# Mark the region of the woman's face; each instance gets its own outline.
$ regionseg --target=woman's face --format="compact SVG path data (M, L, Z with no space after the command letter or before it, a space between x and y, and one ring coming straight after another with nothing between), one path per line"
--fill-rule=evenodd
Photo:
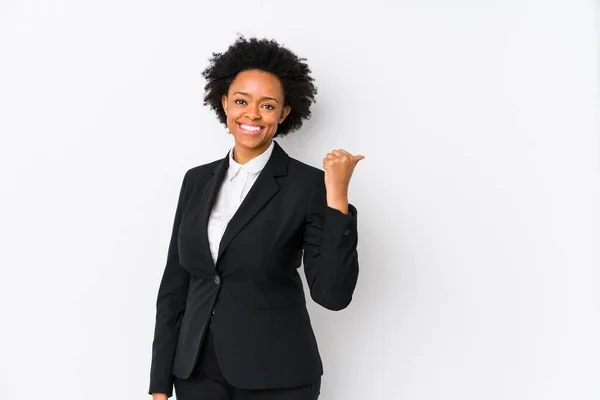
M280 80L272 74L258 70L241 71L235 78L230 86L227 95L222 96L222 104L227 117L227 125L235 140L236 149L240 150L236 154L244 153L255 156L260 154L268 148L279 124L286 118L290 111L290 107L284 105L284 97L283 90Z

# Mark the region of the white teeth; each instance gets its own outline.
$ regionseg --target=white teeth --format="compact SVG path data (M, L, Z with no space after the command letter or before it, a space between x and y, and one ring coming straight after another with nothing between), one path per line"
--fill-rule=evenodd
M250 131L258 131L262 128L258 126L250 126L242 124L240 125L242 129Z

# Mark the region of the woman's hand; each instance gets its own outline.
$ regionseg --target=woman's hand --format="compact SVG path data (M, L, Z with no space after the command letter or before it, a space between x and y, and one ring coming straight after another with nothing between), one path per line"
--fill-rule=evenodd
M342 149L337 149L327 154L323 161L323 166L325 173L325 184L327 195L327 203L330 207L338 209L343 213L348 214L348 191L349 183L355 167L357 163L366 157L359 155L353 155Z
M161 393L153 393L152 396L152 400L166 400L168 399L167 394Z

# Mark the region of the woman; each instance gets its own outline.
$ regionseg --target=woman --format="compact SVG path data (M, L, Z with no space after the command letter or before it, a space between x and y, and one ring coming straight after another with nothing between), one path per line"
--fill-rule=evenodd
M330 310L341 310L350 303L358 276L356 210L348 201L348 186L355 164L365 157L335 149L323 159L324 172L289 157L272 138L296 131L309 116L316 91L307 63L274 41L240 37L223 54L215 53L203 75L207 81L204 100L234 137L234 146L224 158L188 170L183 179L165 269L159 289L149 391L154 400L170 398L174 385L178 400L264 399L281 400L306 400L318 398L323 370L316 342L307 311L301 279L297 270L302 260L312 299Z

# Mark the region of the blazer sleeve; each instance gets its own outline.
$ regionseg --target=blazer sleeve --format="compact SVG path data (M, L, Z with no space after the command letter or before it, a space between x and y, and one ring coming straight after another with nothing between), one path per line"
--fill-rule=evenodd
M328 206L326 202L326 193L324 183L317 183L312 189L307 210L303 243L304 252L303 259L305 273L311 296L315 302L330 310L342 310L350 304L357 281L359 269L357 249L358 236L357 231L357 209L349 203L350 216L345 214L338 210Z
M179 332L185 309L190 279L190 274L179 264L178 245L178 232L182 217L183 207L187 177L187 172L181 187L168 251L166 264L158 292L156 304L156 316L154 336L152 348L152 356L150 374L149 394L156 393L164 393L171 397L173 389L173 382L172 369Z

